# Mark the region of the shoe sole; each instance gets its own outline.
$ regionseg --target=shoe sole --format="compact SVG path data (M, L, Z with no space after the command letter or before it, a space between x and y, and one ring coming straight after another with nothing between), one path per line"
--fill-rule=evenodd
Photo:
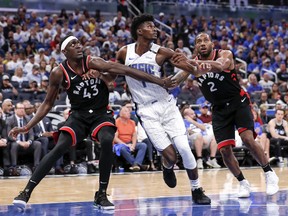
M250 193L249 195L245 195L239 196L238 194L238 198L249 198L250 197Z
M267 195L271 196L275 194L279 191L279 186L277 184L277 189L271 193L270 191L270 193L266 192L267 194Z
M13 200L13 205L23 210L26 208L27 203L21 200Z
M97 209L106 211L109 210L107 211L111 210L115 210L115 206L104 206L104 207L100 205L96 204L94 204L94 207L98 208Z

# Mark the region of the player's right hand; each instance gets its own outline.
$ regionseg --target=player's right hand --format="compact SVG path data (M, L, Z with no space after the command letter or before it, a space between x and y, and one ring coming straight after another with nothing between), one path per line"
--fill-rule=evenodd
M165 78L162 78L163 81L164 79L164 83L163 87L167 89L174 88L177 86L177 83L175 78L173 78L173 75L171 75Z

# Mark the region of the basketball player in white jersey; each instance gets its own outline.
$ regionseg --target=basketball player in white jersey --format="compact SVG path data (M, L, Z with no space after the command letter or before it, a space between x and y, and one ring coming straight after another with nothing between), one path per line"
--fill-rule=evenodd
M126 80L132 95L133 100L136 105L136 113L149 138L157 150L162 154L163 176L165 183L172 188L176 186L177 182L173 167L177 160L176 149L182 157L184 166L186 170L191 183L192 197L193 201L198 204L210 204L211 200L204 193L203 189L199 187L198 173L195 159L190 149L185 128L184 123L178 108L176 105L176 101L173 96L168 93L166 89L151 83L139 81L130 77L126 76ZM157 31L154 22L154 18L150 15L144 14L133 19L131 27L131 34L136 42L128 45L121 48L117 54L117 61L131 67L136 68L157 77L161 77L161 73L160 69L164 62L170 60L174 54L173 50L154 44L153 41L157 39ZM176 66L186 71L194 71L196 67L192 67L184 62ZM189 74L187 76L177 77L177 82L186 79Z

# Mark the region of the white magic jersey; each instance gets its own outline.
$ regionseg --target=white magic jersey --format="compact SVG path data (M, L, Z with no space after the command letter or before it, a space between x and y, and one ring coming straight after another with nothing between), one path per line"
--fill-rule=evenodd
M153 43L149 51L148 51L141 56L135 53L135 43L127 45L127 50L125 62L125 65L141 70L147 73L155 76L161 78L160 66L156 63L156 55L160 47L159 45ZM133 101L138 104L145 104L153 101L167 98L169 95L167 91L163 88L156 84L137 80L126 75L126 81L129 87L129 89L132 95Z

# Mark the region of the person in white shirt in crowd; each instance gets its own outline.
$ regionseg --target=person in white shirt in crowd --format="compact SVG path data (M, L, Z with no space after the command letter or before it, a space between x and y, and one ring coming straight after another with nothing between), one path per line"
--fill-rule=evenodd
M39 53L35 55L35 61L37 64L41 64L39 63L43 60L45 60L48 65L49 61L49 57L45 54L45 49L43 48L39 48L38 52Z
M17 53L13 53L12 55L12 59L11 60L7 62L6 67L7 70L11 71L15 70L18 66L21 67L22 67L22 65L20 61L19 60L19 55Z
M32 68L32 73L27 75L27 79L30 81L32 80L36 81L38 86L40 86L42 77L41 76L39 69L39 65L38 64L34 64Z
M126 24L124 23L120 23L120 28L117 32L117 34L116 32L117 37L121 38L125 38L126 39L131 38L131 34L129 30L126 29Z
M56 50L55 48L51 53L51 57L56 59L56 62L59 63L60 63L66 59L65 55L61 52L59 44L57 44L56 46Z
M16 82L18 82L19 86L20 89L22 85L22 84L24 81L28 81L28 78L27 77L23 75L23 68L19 66L15 69L14 75L11 77L11 81Z
M271 79L270 75L266 72L265 72L262 77L264 78L260 80L259 83L265 91L270 92L272 89L272 87L274 83L275 82L271 81Z
M113 18L113 26L120 27L120 24L123 23L125 24L126 23L126 19L123 15L122 17L122 13L123 12L119 11L117 12L117 16Z
M181 50L181 51L186 53L187 58L190 59L192 58L192 54L191 50L187 47L184 46L184 43L182 39L178 39L177 44L177 48Z
M185 125L187 129L189 141L190 141L191 147L193 150L194 148L196 152L197 164L198 169L204 169L203 165L202 152L203 149L208 149L209 147L210 156L208 160L207 159L206 164L213 168L221 168L221 167L217 162L216 158L215 158L217 150L217 144L213 133L212 126L213 125L208 124L204 124L201 120L197 118L197 116L194 111L190 106L191 105L187 104L182 107L181 111L182 117L183 115Z
M120 92L115 91L115 84L114 82L110 82L108 86L109 94L109 104L114 104L120 101L121 101L121 97L119 93Z
M27 74L32 74L32 68L35 63L35 56L32 54L31 53L28 57L28 61L25 65L24 68L23 72L24 70L24 76L29 75Z

